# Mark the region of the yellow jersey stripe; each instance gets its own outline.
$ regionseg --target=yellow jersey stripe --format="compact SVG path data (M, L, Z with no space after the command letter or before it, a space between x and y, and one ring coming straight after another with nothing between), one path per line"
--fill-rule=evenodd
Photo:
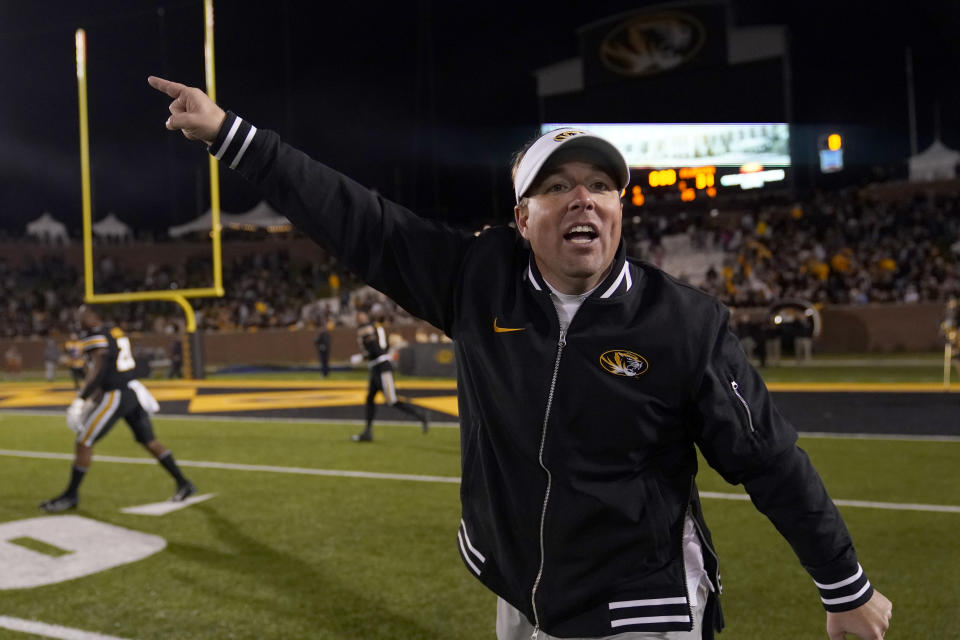
M114 390L107 393L102 401L101 409L91 422L80 441L80 442L89 447L87 441L98 429L98 425L114 405L114 400L118 391Z
M107 348L108 342L106 338L97 334L81 341L82 349L85 352L97 348Z

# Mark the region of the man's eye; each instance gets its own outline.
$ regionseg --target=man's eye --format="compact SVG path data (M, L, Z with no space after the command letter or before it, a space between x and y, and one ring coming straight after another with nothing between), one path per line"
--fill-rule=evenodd
M612 190L613 188L611 185L603 181L597 181L593 183L593 188L598 191L603 191Z
M547 191L550 192L562 192L564 189L564 185L561 183L555 183L548 186Z

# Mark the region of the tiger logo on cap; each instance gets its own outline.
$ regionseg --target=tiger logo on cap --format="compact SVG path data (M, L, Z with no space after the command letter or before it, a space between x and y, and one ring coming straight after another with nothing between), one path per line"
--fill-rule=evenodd
M560 142L571 137L582 134L586 133L585 131L577 130L566 130L568 131L563 131L554 136L554 141Z

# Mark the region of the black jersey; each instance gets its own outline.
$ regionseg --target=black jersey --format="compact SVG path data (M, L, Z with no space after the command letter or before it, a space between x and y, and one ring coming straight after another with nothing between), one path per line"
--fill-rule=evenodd
M98 349L106 349L100 381L100 388L104 390L124 389L128 382L136 378L135 372L136 364L133 354L130 341L119 328L108 329L102 327L93 331L82 340L82 350L85 356Z
M358 326L358 331L357 338L365 359L373 366L389 360L390 358L389 349L389 345L384 327L371 323Z

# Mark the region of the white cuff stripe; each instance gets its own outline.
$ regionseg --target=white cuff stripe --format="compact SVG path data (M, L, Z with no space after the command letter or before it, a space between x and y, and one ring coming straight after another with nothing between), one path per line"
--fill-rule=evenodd
M611 626L615 628L628 625L668 623L672 622L683 623L689 623L691 619L689 615L679 615L677 616L657 616L619 619L611 621Z
M854 575L844 580L834 583L824 584L814 581L816 586L821 589L830 590L841 588L857 581L863 574L862 566L858 563L858 570Z
M466 544L469 549L481 562L481 563L485 563L485 557L473 546L467 533L465 522L461 520L462 531Z
M221 159L224 154L231 143L235 134L239 127L241 122L240 118L236 116L229 131L220 148L214 156L217 160Z
M826 605L833 605L842 604L854 601L861 597L871 586L868 580L865 585L856 593L852 595L836 598L829 599L821 597L822 602Z
M465 548L461 531L458 531L458 541L461 551L462 556L469 566L478 576L481 574L481 570L476 566L470 558Z
M674 604L686 604L687 600L683 597L673 597L669 598L648 599L610 602L608 606L610 610L625 608L649 606L669 605Z
M255 126L251 125L250 129L241 147L236 156L229 166L230 169L235 169L237 165L243 156L246 150L252 141L257 130Z

